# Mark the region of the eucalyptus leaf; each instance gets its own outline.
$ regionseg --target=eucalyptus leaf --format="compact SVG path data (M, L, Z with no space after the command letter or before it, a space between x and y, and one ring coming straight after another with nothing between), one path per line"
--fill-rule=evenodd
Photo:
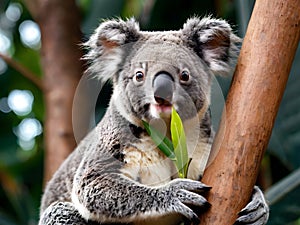
M171 125L170 129L171 133L172 141L167 137L160 132L145 121L142 121L145 128L147 132L158 147L167 157L174 161L176 167L178 172L178 176L181 178L186 178L187 176L188 167L190 162L187 149L186 140L183 124L180 117L174 108L172 108L171 121Z
M160 132L151 126L145 121L142 121L145 128L147 132L150 136L159 149L169 158L173 161L176 161L176 155L175 157L173 145L170 139L168 138Z
M179 177L184 178L188 177L187 176L187 172L189 163L188 150L187 152L186 138L183 125L179 115L178 114L174 108L172 108L171 123L171 132L172 142L174 147L174 151L176 158L177 159L175 163L178 170Z

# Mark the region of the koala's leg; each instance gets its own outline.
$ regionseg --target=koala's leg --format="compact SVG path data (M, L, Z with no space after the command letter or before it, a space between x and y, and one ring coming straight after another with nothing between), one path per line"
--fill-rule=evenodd
M246 205L246 207L241 210L239 214L239 218L236 220L235 225L241 224L258 225L263 225L267 223L269 216L269 207L267 203L261 190L256 186L255 185L253 192L251 201Z
M184 216L195 223L199 222L198 216L186 205L192 205L203 208L207 208L209 204L204 197L194 192L200 192L209 191L209 187L200 182L187 179L178 179L172 180L168 185L157 187L150 187L136 182L128 178L121 174L115 173L111 173L96 177L91 174L85 175L82 179L74 178L77 182L74 186L72 196L72 200L75 206L84 218L103 223L111 222L118 223L127 223L145 220L171 214L180 214Z
M89 225L90 223L83 219L81 215L79 213L75 208L73 204L69 202L54 202L47 208L41 216L39 223L39 225L59 225L63 224L68 225L75 225L73 224L80 225Z

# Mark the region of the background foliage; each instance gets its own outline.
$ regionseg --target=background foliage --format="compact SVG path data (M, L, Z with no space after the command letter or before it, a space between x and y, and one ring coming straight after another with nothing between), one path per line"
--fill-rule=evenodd
M38 219L39 202L42 193L43 167L43 137L42 132L44 117L44 104L42 92L31 82L13 68L8 66L0 58L0 225L25 224L36 224ZM293 225L300 224L300 150L300 96L300 50L298 49L285 94L277 118L267 153L263 161L261 173L258 180L259 185L268 190L267 197L271 204L271 216L268 224L288 224ZM224 0L206 1L190 0L186 1L180 0L167 1L160 0L76 0L82 14L82 22L81 26L84 36L81 40L85 41L103 18L135 16L140 22L142 29L153 30L179 29L186 19L193 15L212 15L227 19L231 24L235 24L240 36L244 35L254 2L247 0ZM0 0L0 52L10 55L15 60L24 65L38 76L42 76L40 64L39 48L41 44L37 32L35 41L29 43L23 40L25 35L20 28L27 22L34 22L22 0ZM230 79L218 79L225 94L230 84ZM101 95L97 112L103 112L108 100L101 100ZM110 94L109 88L106 88L102 95Z

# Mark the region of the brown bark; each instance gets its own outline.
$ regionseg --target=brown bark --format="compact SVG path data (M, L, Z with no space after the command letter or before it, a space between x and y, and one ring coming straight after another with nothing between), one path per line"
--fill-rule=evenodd
M44 134L45 139L45 181L49 180L62 162L72 151L76 145L76 142L73 134L72 121L72 106L74 94L78 83L82 75L83 69L82 63L80 60L82 53L79 47L81 41L80 22L80 14L74 0L25 0L29 9L40 27L42 38L41 59L43 71L43 78L44 94L46 109L46 114Z
M207 198L212 205L210 210L201 217L201 224L213 224L224 225L233 224L239 211L244 207L249 200L259 169L262 157L268 143L280 102L281 101L300 36L300 0L257 0L254 9L243 44L232 84L226 103L226 110L223 114L221 128L225 132L218 132L213 148L220 148L219 152L215 159L204 173L203 182L213 187Z

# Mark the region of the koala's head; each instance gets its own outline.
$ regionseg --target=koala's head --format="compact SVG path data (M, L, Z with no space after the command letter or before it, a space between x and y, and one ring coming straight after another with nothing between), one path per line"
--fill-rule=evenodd
M136 125L140 125L142 120L148 121L154 118L170 118L171 109L173 105L184 121L198 116L201 120L210 103L210 89L211 77L216 74L224 75L231 71L238 52L237 46L240 42L239 38L234 35L228 23L222 20L207 18L202 19L192 18L187 21L179 31L150 32L140 31L138 24L132 19L126 21L120 20L110 20L102 23L88 42L90 50L86 57L91 63L88 72L95 75L104 81L112 78L114 89L111 102L125 118Z

